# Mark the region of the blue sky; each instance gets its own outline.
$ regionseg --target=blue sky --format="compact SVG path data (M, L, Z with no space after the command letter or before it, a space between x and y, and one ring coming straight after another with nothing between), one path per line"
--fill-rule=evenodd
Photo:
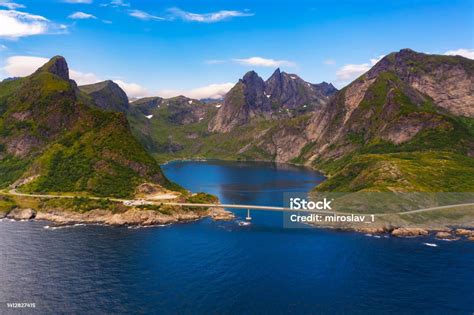
M305 80L316 83L323 81L333 82L340 88L366 70L383 55L408 47L418 51L443 54L449 52L474 57L474 0L424 1L371 1L367 0L351 1L257 1L239 0L200 1L78 0L0 0L0 78L15 75L24 75L44 59L58 54L66 57L76 79L83 83L112 78L127 90L129 96L186 94L193 97L202 97L216 95L227 89L249 70L256 70L265 80L278 65L282 70L300 75Z

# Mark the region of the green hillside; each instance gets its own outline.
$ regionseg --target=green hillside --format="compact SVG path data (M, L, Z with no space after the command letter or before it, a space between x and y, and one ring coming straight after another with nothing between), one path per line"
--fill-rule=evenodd
M25 78L2 82L0 88L0 186L5 187L21 179L29 179L28 183L22 186L22 190L32 192L77 192L90 193L101 196L114 196L121 197L130 196L138 184L148 181L171 187L169 181L164 177L158 164L131 134L127 120L123 114L102 111L84 101L88 98L81 95L74 82L68 80L67 65L63 57L56 57L31 76Z

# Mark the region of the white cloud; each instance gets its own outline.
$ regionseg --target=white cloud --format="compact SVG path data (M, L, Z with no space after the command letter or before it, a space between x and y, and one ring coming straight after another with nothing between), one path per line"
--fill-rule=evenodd
M443 54L446 55L457 55L462 56L469 59L474 59L474 49L464 49L460 48L462 49L452 50L448 51Z
M8 76L13 77L21 77L26 76L31 74L48 61L50 59L40 57L28 56L13 56L6 59L6 63L2 69Z
M336 72L337 80L341 83L345 83L354 79L358 77L369 70L374 65L384 57L386 55L381 55L376 58L372 58L369 63L357 64L347 64L342 67Z
M326 59L328 60L324 60L323 63L323 64L328 65L335 65L336 63L336 61L332 59Z
M117 7L130 7L130 3L125 2L122 0L113 0L109 3L102 4L99 6L108 7L106 6Z
M49 20L41 16L13 10L0 10L0 37L14 39L22 37L27 36L37 35L46 33L50 29L51 23Z
M337 79L340 81L346 81L354 79L362 74L366 72L370 69L370 64L368 63L365 63L361 64L349 64L345 65L339 69L336 73Z
M63 2L75 4L90 4L94 1L92 0L64 0Z
M2 1L0 0L0 7L5 7L9 9L9 10L13 10L21 8L25 8L25 6L21 4L16 3L7 1Z
M112 80L121 87L126 93L129 98L138 98L148 96L150 95L149 91L145 88L135 83L129 83L122 80Z
M211 84L207 86L197 88L188 90L164 90L158 91L158 95L162 97L167 98L182 95L186 96L190 98L200 99L209 98L215 99L222 98L234 85L234 83L223 83L221 84Z
M86 13L82 12L76 12L70 15L69 16L70 19L96 19L97 17L91 14Z
M6 45L0 44L0 51L3 51L8 49L8 47Z
M69 72L70 72L70 77L79 85L83 85L95 83L101 81L94 73L85 73L71 69Z
M251 58L241 59L233 59L233 61L243 65L257 66L262 67L272 67L287 66L291 67L295 66L295 63L290 61L284 60L278 60L270 59L259 57L249 57Z
M184 11L178 8L172 8L168 10L175 16L182 19L186 21L200 22L205 23L212 23L232 18L233 17L242 17L253 16L253 13L239 11L227 10L223 10L216 12L200 14Z
M153 15L143 11L137 10L131 10L129 13L130 16L143 20L165 20L165 18Z

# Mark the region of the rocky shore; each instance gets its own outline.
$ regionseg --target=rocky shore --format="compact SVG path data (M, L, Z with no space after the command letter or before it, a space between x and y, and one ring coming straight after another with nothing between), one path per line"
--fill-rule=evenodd
M113 226L150 226L165 225L175 223L195 221L209 216L213 221L230 221L236 219L233 213L222 208L211 208L201 211L180 210L179 208L170 213L162 213L158 211L139 209L132 207L123 212L115 213L109 210L98 209L84 212L78 212L59 209L54 209L38 211L28 208L16 208L8 212L0 213L0 218L7 218L17 220L43 220L52 222L58 225L69 225L81 223L88 224L101 224ZM470 241L474 241L474 229L458 228L439 228L405 227L377 226L371 227L337 227L333 226L329 228L375 235L380 234L390 235L394 237L404 237L408 238L417 237L425 237L433 234L436 239L450 241L465 239Z
M58 209L54 209L43 211L36 211L32 209L26 209L16 208L7 213L0 213L0 218L4 217L16 220L28 220L32 219L49 221L59 225L68 225L80 223L91 224L103 224L113 226L120 226L124 225L131 226L146 226L163 225L182 222L188 222L198 220L206 217L210 217L215 221L229 221L235 218L233 213L222 208L210 208L203 211L190 211L178 210L169 214L165 214L158 211L133 208L127 210L119 213L115 213L109 210L98 209L85 212L77 212Z
M435 238L441 240L446 240L450 241L457 240L464 238L471 241L474 241L474 229L453 228L435 229L431 229L419 227L400 227L396 228L384 227L376 227L372 228L355 228L354 231L367 234L389 234L395 237L403 237L407 238L428 236L434 234Z

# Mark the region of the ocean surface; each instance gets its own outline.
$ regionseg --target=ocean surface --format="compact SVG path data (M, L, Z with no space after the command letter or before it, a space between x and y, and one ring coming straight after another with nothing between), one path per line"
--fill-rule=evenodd
M282 214L253 210L251 226L239 226L237 222L213 222L207 219L190 223L138 229L124 227L82 226L51 228L49 222L13 222L6 220L0 221L0 314L39 313L115 313L200 314L277 314L281 313L366 314L474 314L474 243L465 241L447 242L427 238L405 239L373 237L355 233L316 229L286 229L282 227ZM324 179L320 174L300 167L260 163L182 161L166 164L163 169L168 177L192 191L204 191L218 195L222 202L232 203L282 206L284 192L305 192ZM16 310L6 308L6 302L35 303L36 308ZM241 220L247 214L243 211L236 211Z

